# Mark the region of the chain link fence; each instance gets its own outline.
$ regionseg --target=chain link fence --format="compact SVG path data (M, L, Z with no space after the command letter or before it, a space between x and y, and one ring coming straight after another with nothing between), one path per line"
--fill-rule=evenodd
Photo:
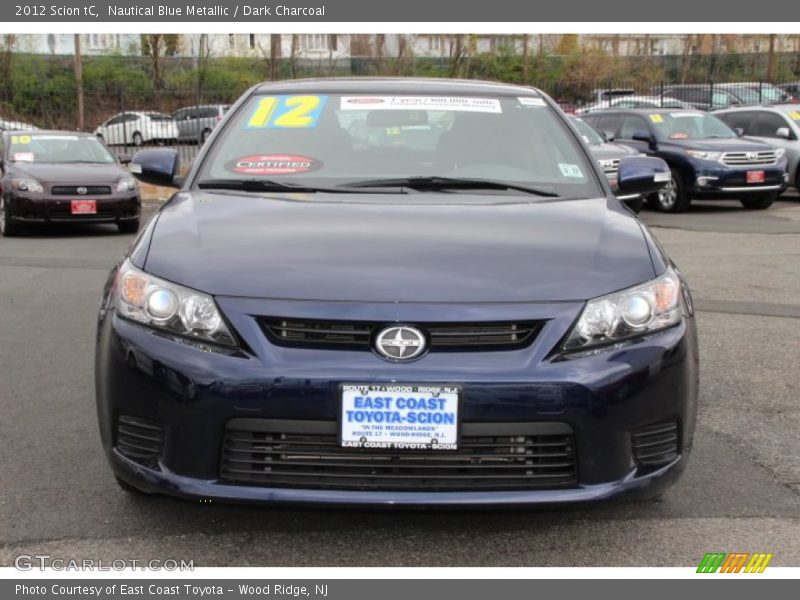
M792 54L779 57L777 71L784 75L768 83L766 57L762 55L727 57L696 57L687 64L678 57L666 57L656 62L651 58L603 58L583 66L592 76L570 77L563 75L581 70L557 57L531 57L527 62L515 55L425 59L413 58L361 58L309 60L219 59L205 63L196 59L167 59L157 69L147 57L93 57L85 59L83 86L83 130L96 132L121 155L131 155L138 147L160 144L178 148L184 164L188 164L225 111L247 88L259 81L308 77L392 75L403 76L461 77L511 82L538 87L555 99L565 111L579 114L610 107L646 107L715 109L728 106L797 101L800 97L800 77L796 76L799 58ZM24 57L17 59L16 69L6 72L7 85L0 85L0 127L8 129L30 124L40 128L74 130L79 127L78 92L70 58ZM735 72L737 80L702 75ZM595 73L611 70L625 75L600 76Z

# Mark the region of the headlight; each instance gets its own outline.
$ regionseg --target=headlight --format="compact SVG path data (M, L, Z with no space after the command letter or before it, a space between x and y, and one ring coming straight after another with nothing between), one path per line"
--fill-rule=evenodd
M42 185L37 181L33 179L21 178L16 179L12 179L12 187L17 190L35 193L41 193L44 191Z
M136 188L136 181L132 178L125 178L120 180L117 184L116 189L117 192L121 192L134 191Z
M702 160L715 161L719 160L723 154L721 152L699 151L689 150L685 150L686 154L691 157Z
M669 268L663 275L647 283L605 296L590 300L587 304L564 345L564 351L572 352L616 342L669 327L681 319L680 299L681 295L681 280L673 269Z
M775 148L775 153L776 159L779 159L784 156L786 152L786 148Z
M152 276L135 267L127 260L120 269L116 297L116 308L119 315L147 325L179 335L234 347L236 342L211 296Z

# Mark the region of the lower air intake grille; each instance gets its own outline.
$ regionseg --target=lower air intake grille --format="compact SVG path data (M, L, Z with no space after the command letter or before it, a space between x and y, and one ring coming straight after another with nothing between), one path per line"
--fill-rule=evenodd
M458 450L434 452L342 448L338 443L335 422L237 419L230 422L226 430L219 475L223 481L232 484L310 489L439 491L522 490L572 487L577 483L576 451L572 429L564 423L464 423Z
M663 465L671 462L678 458L679 448L679 442L678 425L676 421L669 421L640 428L632 432L632 449L635 462L641 467L650 467Z
M430 351L504 350L522 348L532 344L542 324L537 321L522 322L424 323L411 323L429 337ZM388 323L265 318L261 322L271 342L280 346L316 348L344 348L369 350L372 339Z
M120 416L118 420L116 445L119 452L124 456L140 464L153 468L157 468L164 440L164 429L160 424L144 419L125 416Z

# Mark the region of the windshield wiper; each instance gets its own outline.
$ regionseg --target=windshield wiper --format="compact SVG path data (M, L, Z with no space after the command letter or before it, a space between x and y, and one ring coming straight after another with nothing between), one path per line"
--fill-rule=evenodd
M302 184L263 179L252 178L248 179L209 179L198 181L197 186L202 189L215 189L234 190L252 192L288 192L311 193L319 192L340 193L347 193L350 191L342 188L330 188L310 186Z
M544 197L560 197L556 193L548 190L496 180L475 178L455 178L439 176L417 176L405 178L379 179L358 181L345 184L342 186L351 188L384 187L405 187L417 190L464 189L480 189L513 190Z

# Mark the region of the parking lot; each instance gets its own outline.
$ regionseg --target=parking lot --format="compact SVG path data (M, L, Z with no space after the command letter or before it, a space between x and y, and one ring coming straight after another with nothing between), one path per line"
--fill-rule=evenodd
M210 566L693 566L709 551L774 552L773 565L800 565L800 413L797 372L800 356L800 199L789 194L767 211L744 211L737 202L695 203L688 213L667 215L644 211L642 216L691 282L698 311L702 365L700 409L694 453L684 478L659 501L620 503L564 510L404 511L283 507L259 508L192 503L170 499L132 497L119 490L102 453L96 422L93 386L93 336L98 299L108 270L134 236L118 235L114 226L40 230L22 238L0 239L0 361L2 372L0 443L0 565L8 565L20 553L43 553L66 558L179 558Z

